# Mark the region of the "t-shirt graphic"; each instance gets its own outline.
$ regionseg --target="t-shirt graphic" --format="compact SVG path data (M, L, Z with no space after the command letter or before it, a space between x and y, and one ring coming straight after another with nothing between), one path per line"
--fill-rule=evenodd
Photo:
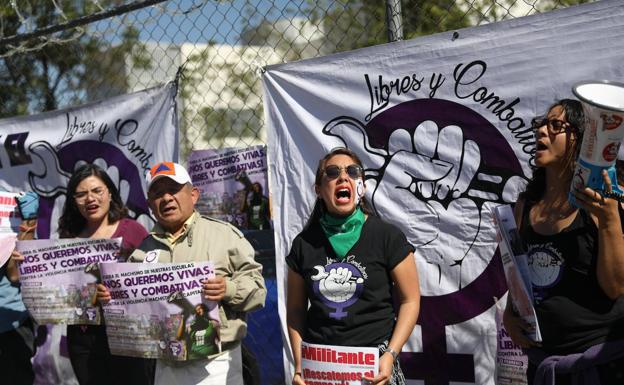
M319 265L313 266L318 272L310 278L314 281L313 286L315 293L322 301L327 306L336 310L329 313L329 317L339 319L346 317L348 314L345 309L355 303L361 296L364 286L364 282L367 278L365 270L359 263L354 260L354 256L349 256L342 262L336 262L330 259L325 266Z
M528 263L533 289L535 302L538 303L547 297L547 290L557 284L562 277L564 261L559 250L557 250L551 242L543 244L533 244L528 246Z

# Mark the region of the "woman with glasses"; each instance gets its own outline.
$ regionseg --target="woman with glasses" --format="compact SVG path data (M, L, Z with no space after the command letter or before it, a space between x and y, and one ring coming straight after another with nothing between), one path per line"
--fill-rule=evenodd
M624 384L624 264L623 209L617 200L603 197L599 192L580 186L573 193L581 209L569 204L568 195L583 135L583 112L580 101L565 99L552 105L545 116L534 119L536 145L534 173L525 190L520 196L515 207L515 214L521 236L526 247L536 313L542 337L541 344L531 340L524 334L531 331L529 325L516 315L509 300L505 311L504 324L513 341L527 350L530 360L528 375L529 383L544 383L569 384L584 375L584 383L599 384ZM605 185L610 189L611 182L605 171L604 176ZM557 382L543 382L554 376Z
M114 183L104 170L93 164L86 164L75 171L68 182L66 200L59 222L59 234L61 238L115 238L122 237L121 260L125 260L147 235L145 228L137 222L126 217L128 212ZM80 384L153 384L154 364L153 360L116 356L110 354L104 325L67 325L67 340L70 359L73 369ZM106 290L103 285L98 284L98 291Z
M357 155L344 147L332 151L321 159L316 172L315 189L317 197L314 209L304 229L294 240L286 261L289 267L287 293L287 324L295 364L294 385L303 385L301 341L316 344L380 348L379 373L369 380L374 384L405 384L398 360L398 355L414 328L418 315L420 298L418 278L413 252L414 248L399 229L380 220L369 211L364 195L363 166ZM398 304L398 314L394 311L393 303Z

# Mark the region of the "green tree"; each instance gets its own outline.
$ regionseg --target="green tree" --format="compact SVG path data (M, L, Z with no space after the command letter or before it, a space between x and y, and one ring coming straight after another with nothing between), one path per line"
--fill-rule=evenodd
M65 30L47 36L37 37L11 45L0 45L0 117L37 113L87 101L90 88L94 88L94 82L105 80L110 83L122 82L123 73L118 71L118 67L105 65L106 61L102 59L102 52L110 49L111 43L89 29L89 25ZM31 0L27 2L3 2L0 6L0 39L25 33L27 29L36 30L58 24L100 11L93 2L69 0ZM126 52L139 52L135 57L140 63L140 50L135 50L138 43L138 33L133 27L127 27L122 30L120 41L114 51L113 58L121 59ZM105 8L123 4L124 0L100 0L99 4ZM19 14L13 4L17 5Z

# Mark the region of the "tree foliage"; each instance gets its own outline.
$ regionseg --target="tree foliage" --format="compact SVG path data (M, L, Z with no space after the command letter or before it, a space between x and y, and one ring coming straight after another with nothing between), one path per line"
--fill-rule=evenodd
M111 42L88 29L92 26L87 25L65 30L49 36L39 37L20 42L18 50L10 46L0 46L0 117L37 113L87 101L90 89L97 87L97 82L123 82L123 71L119 72L119 66L107 66L102 53L111 49ZM1 2L0 7L0 37L10 37L72 20L99 11L91 1L62 0L29 0L16 2L19 14L10 2ZM123 63L123 56L138 44L138 32L133 27L126 27L121 34L121 43L117 42L115 58ZM121 4L123 0L100 0L99 4L104 7L111 7Z

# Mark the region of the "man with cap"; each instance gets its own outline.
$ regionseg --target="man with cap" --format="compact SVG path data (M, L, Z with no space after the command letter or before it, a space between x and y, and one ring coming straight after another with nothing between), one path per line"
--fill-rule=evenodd
M152 167L146 178L148 186L148 203L157 222L150 234L128 259L135 262L146 262L146 253L150 253L150 262L169 263L178 263L209 260L214 263L216 278L204 281L202 291L206 299L219 302L220 308L220 336L223 351L206 359L179 363L158 360L155 378L156 384L224 384L232 385L243 384L241 351L240 342L246 335L246 313L264 306L266 290L261 272L263 267L254 260L254 250L239 230L229 224L200 215L193 209L200 196L199 190L193 186L189 174L181 165L170 162L161 162Z

